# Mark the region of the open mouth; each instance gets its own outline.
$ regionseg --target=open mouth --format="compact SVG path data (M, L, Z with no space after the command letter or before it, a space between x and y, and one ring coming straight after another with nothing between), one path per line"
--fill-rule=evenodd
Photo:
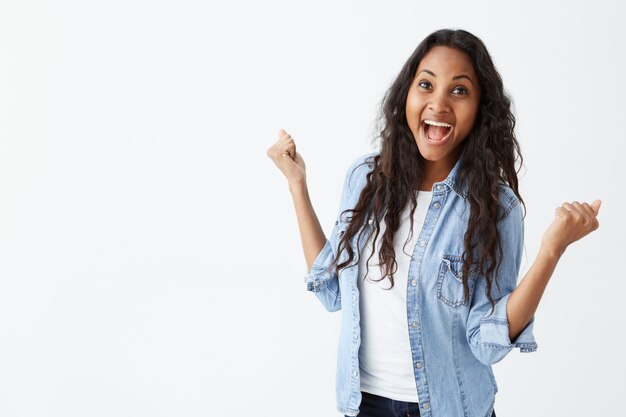
M424 137L430 142L434 144L441 144L447 141L451 136L452 131L454 130L454 126L450 124L443 122L439 122L427 119L422 122L422 128L424 133Z

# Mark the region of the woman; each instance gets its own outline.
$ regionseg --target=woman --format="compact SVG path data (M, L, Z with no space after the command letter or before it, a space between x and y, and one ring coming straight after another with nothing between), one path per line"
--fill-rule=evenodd
M293 139L283 130L267 153L287 178L294 202L309 272L304 280L328 311L343 310L337 368L337 409L346 416L380 416L495 417L495 395L498 389L491 367L515 347L526 353L538 349L533 335L534 313L556 265L568 245L598 228L599 203L567 202L557 208L554 221L544 233L537 258L517 288L524 234L523 213L515 162L522 159L514 131L515 120L500 77L482 41L464 30L438 30L423 40L409 58L383 100L380 151L357 157L345 177L339 213L331 237L326 239L308 196L304 164Z

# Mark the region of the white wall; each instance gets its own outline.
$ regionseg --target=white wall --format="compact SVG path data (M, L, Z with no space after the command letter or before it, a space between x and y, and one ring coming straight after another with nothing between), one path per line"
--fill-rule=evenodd
M547 289L537 313L535 332L540 350L528 355L515 350L494 368L500 389L495 403L498 416L613 416L621 413L626 364L621 353L626 337L622 304L626 287L622 265L624 173L617 168L625 152L623 123L625 74L623 8L618 2L499 2L251 1L213 4L205 1L21 1L0 4L0 416L332 416L335 412L335 359L340 313L328 314L302 282L306 269L287 183L265 153L282 127L292 134L306 162L312 201L328 234L338 207L341 180L351 160L372 148L373 122L380 99L414 48L426 34L443 27L463 28L477 34L487 45L514 100L525 167L521 177L521 192L527 203L525 272L533 262L542 235L563 201L602 199L599 230L568 248Z

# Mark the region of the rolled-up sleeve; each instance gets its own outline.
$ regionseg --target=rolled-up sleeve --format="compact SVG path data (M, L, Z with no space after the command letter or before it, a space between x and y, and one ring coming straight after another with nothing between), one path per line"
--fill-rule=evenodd
M338 244L347 226L347 222L341 220L341 213L347 208L351 208L349 202L353 201L353 195L355 188L352 184L353 175L355 170L364 163L364 159L370 154L360 156L353 160L345 176L341 196L340 207L331 234L327 239L323 247L312 264L311 270L303 277L308 291L312 291L328 311L337 311L341 309L341 296L338 277L330 268L332 262L337 252Z
M515 348L519 348L521 352L533 352L537 350L537 344L533 334L534 316L513 342L509 337L509 323L507 313L507 303L510 295L516 287L517 278L519 273L523 251L524 237L523 211L518 199L514 198L507 209L508 213L498 224L502 248L502 258L500 267L495 278L498 282L499 288L492 281L492 294L495 304L493 314L486 293L486 281L484 277L479 277L474 289L467 325L467 340L474 355L483 364L490 365L499 361Z
M305 275L304 280L308 291L312 291L328 311L337 311L341 309L341 302L338 277L328 269L335 255L335 251L332 249L333 243L327 239L325 244L313 263L310 273Z

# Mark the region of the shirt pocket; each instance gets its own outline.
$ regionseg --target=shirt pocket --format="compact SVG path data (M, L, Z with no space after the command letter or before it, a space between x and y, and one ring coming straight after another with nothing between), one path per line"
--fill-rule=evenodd
M469 278L468 276L469 296L467 302L464 302L464 291L462 279L462 268L463 264L461 255L454 255L444 254L441 261L437 283L437 298L452 308L459 308L470 303L473 291L478 274L475 268L470 268Z

